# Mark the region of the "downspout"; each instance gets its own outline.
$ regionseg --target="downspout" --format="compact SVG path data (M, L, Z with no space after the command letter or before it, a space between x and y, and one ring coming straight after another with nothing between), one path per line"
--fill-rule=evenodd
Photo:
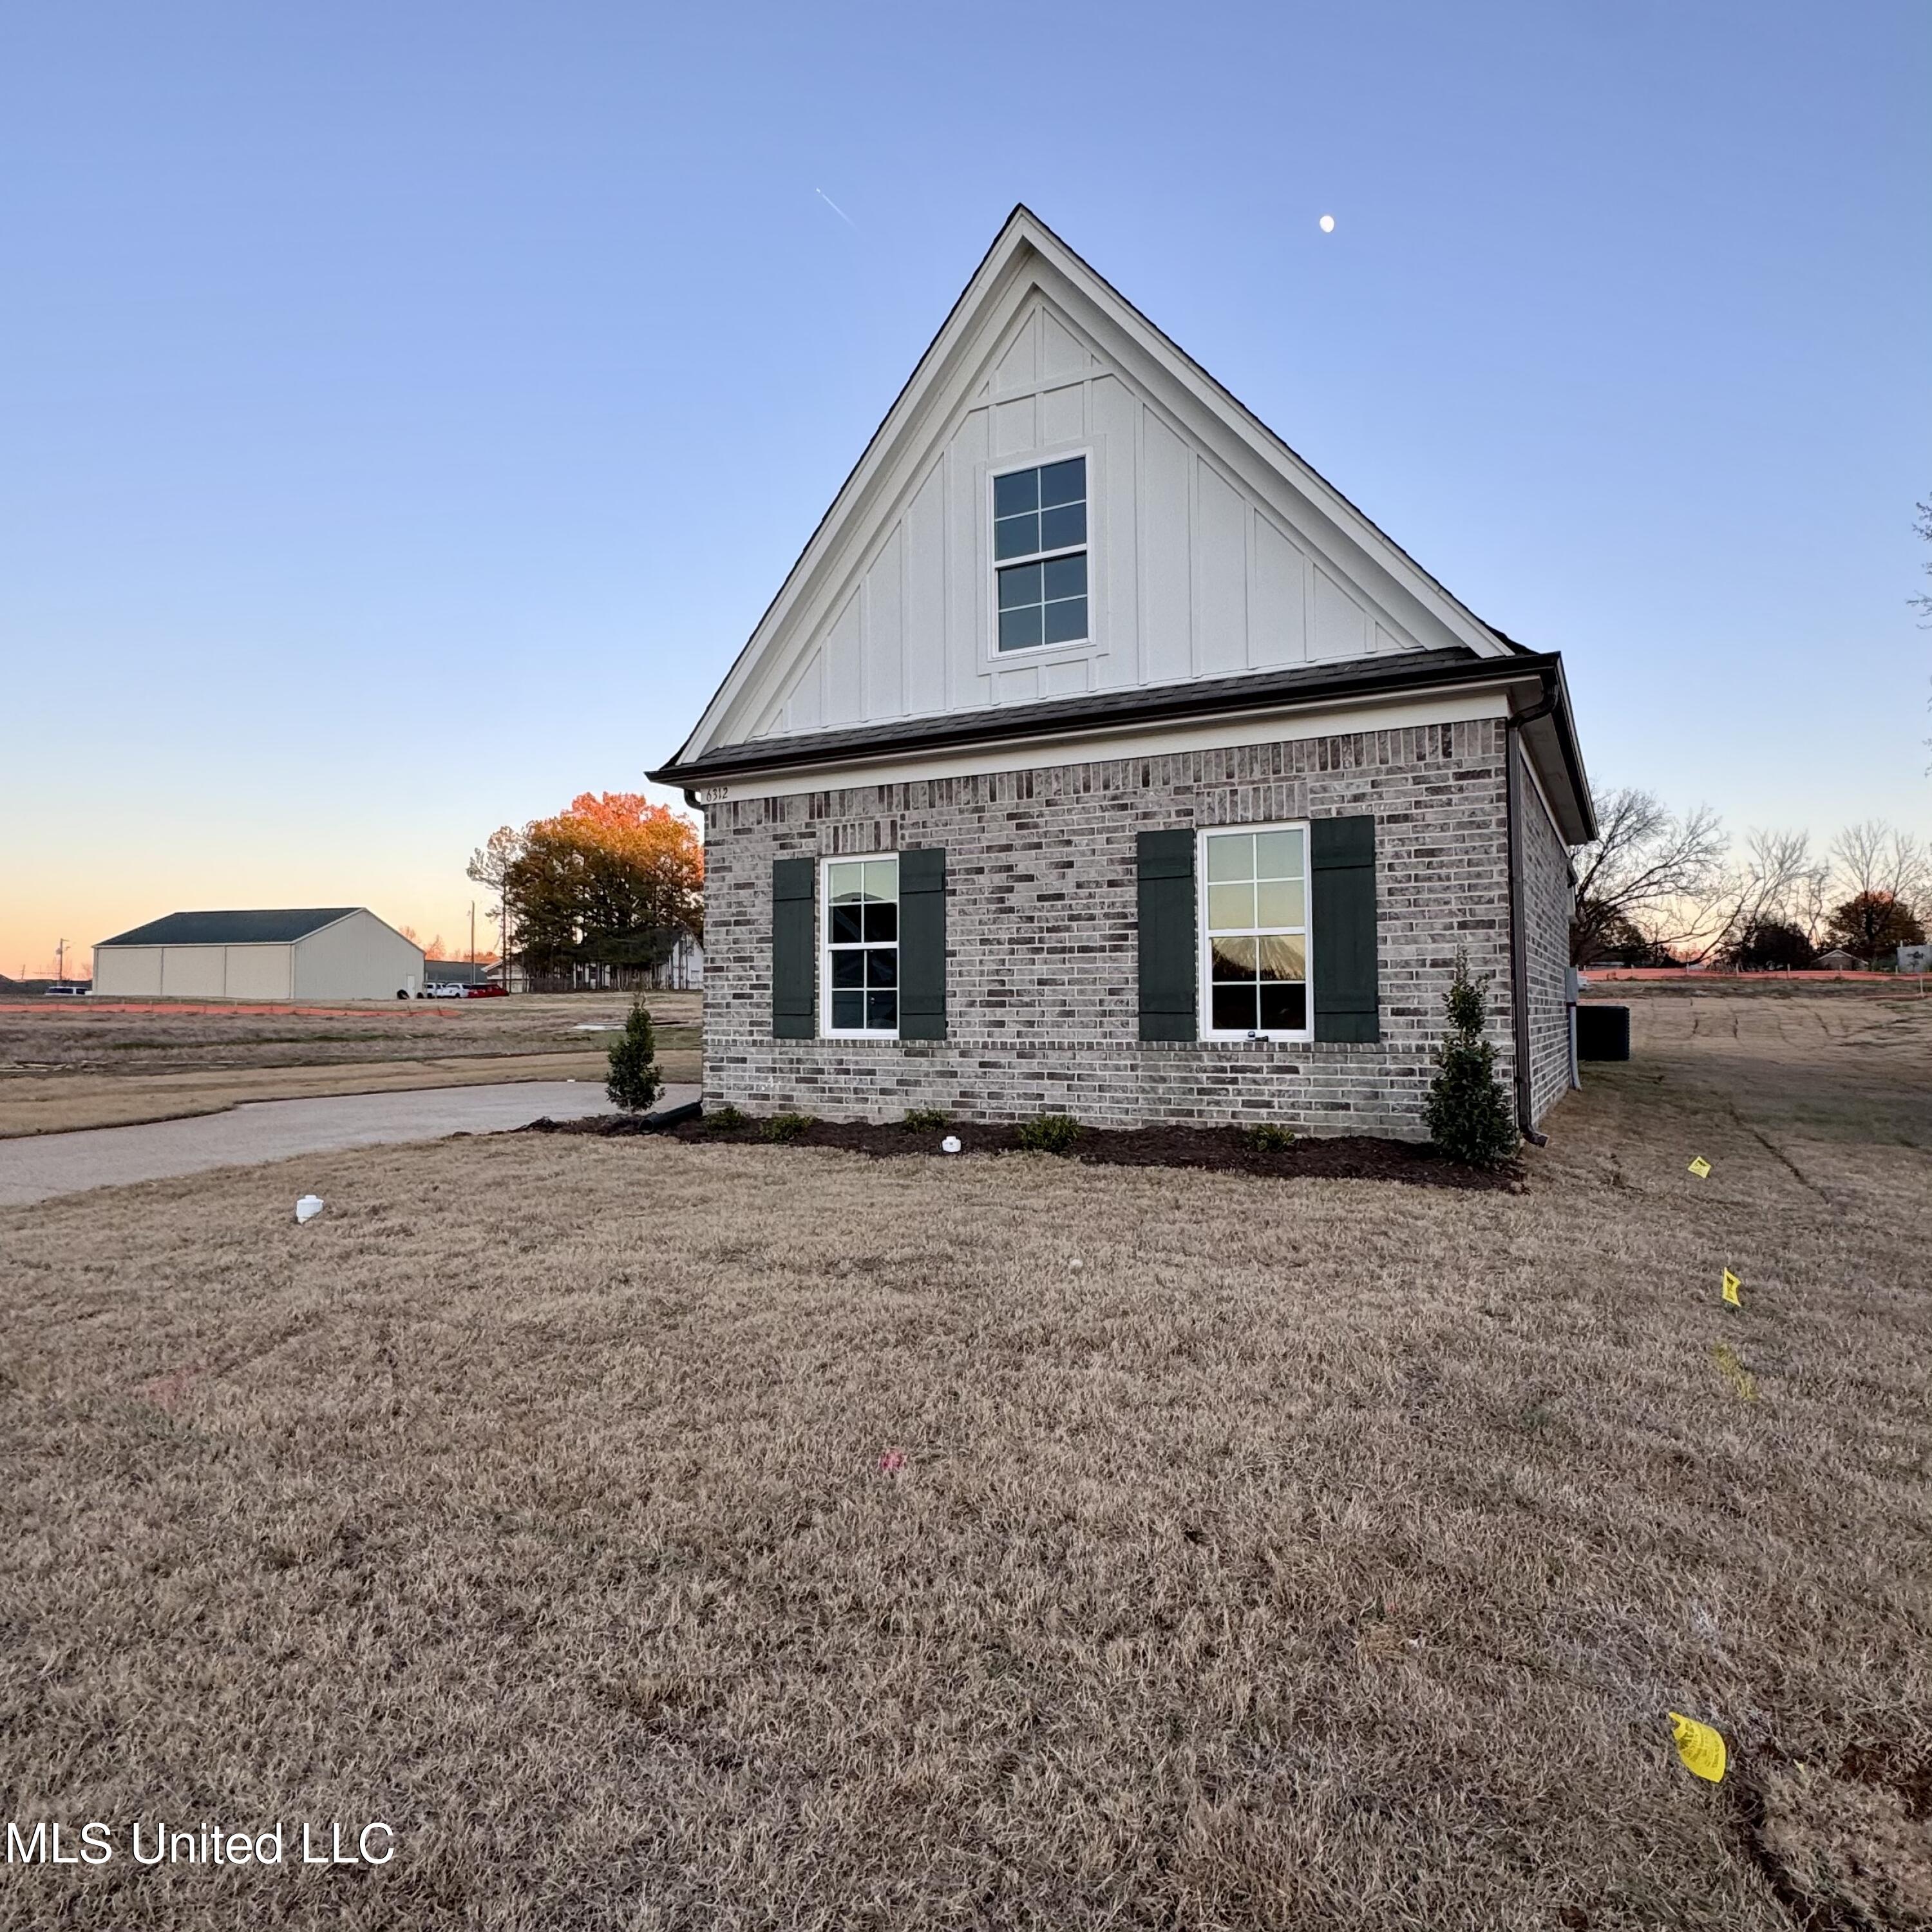
M1518 1128L1524 1139L1540 1148L1548 1140L1534 1125L1526 941L1523 911L1520 818L1522 807L1519 734L1523 727L1549 716L1557 708L1557 694L1553 686L1536 705L1506 718L1506 812L1514 1079Z

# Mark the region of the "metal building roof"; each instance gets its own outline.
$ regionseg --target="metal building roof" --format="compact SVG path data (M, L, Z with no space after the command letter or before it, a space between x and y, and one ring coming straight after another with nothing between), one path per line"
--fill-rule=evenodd
M199 945L288 943L299 940L362 909L353 906L326 908L184 911L170 914L98 943L102 946Z

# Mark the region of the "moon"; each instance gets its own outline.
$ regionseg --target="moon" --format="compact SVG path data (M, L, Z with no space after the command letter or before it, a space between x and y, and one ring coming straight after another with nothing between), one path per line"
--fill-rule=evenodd
M1318 224L1321 231L1324 233L1332 233L1335 227L1335 220L1332 214L1324 214L1320 217Z

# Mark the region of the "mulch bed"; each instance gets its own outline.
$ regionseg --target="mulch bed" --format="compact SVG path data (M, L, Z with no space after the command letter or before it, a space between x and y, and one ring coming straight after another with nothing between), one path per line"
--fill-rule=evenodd
M1083 1127L1068 1156L1093 1164L1198 1168L1274 1177L1364 1179L1482 1191L1522 1192L1526 1178L1516 1162L1490 1172L1464 1168L1424 1145L1370 1136L1300 1137L1284 1150L1258 1150L1237 1127L1166 1125L1126 1130ZM1016 1124L956 1124L937 1131L910 1130L902 1124L812 1120L784 1138L784 1144L834 1148L877 1157L934 1155L944 1135L957 1136L964 1154L1022 1152ZM660 1134L691 1144L770 1144L765 1122L753 1119L728 1129L698 1118L661 1126L640 1116L616 1114L562 1121L541 1118L520 1131L616 1137Z

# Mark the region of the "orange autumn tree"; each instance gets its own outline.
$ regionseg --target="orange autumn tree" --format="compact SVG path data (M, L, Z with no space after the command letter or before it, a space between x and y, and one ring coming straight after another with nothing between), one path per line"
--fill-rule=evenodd
M526 825L520 835L496 834L489 849L502 853L502 892L528 966L540 974L556 972L580 963L649 968L668 958L680 936L702 937L703 849L697 828L682 814L634 794L579 794L565 812Z

